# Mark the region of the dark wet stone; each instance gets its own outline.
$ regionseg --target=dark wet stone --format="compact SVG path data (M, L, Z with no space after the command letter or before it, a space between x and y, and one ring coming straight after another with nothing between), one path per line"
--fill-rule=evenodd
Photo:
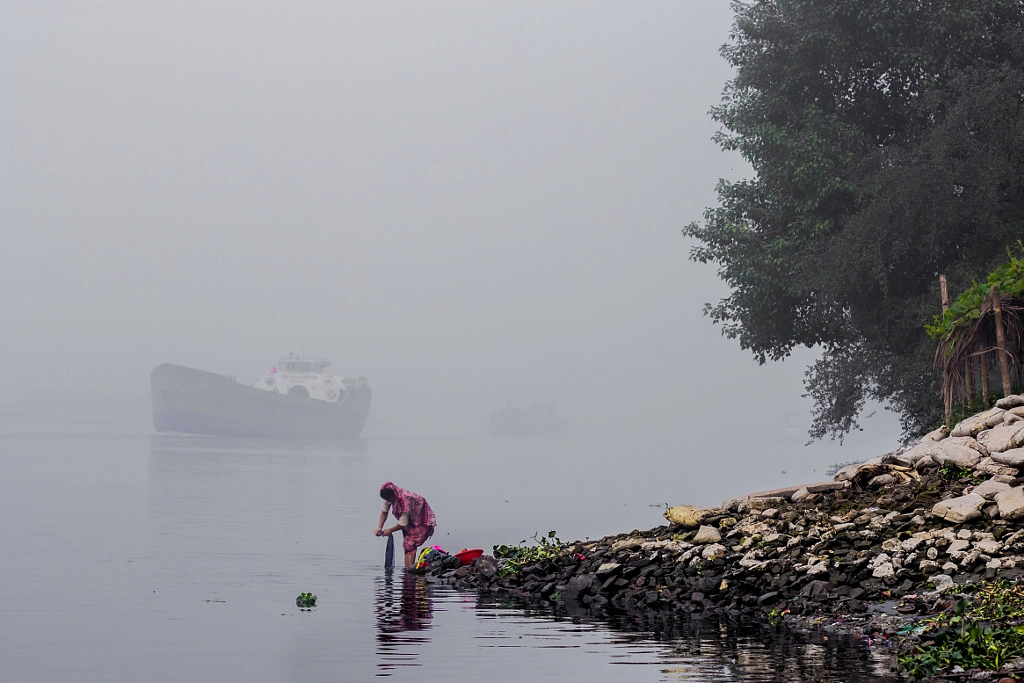
M771 602L777 599L780 594L776 591L771 591L760 596L757 600L757 605L763 605L767 603Z
M817 580L813 580L804 587L800 592L800 596L812 600L820 600L826 598L830 591L832 591L835 587L833 583L827 581Z

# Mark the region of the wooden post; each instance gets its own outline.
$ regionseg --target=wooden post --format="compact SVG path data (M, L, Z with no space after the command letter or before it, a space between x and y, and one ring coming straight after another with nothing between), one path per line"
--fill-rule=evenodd
M973 402L974 390L974 377L973 368L974 362L969 356L965 362L965 372L966 394L967 401L969 406Z
M947 283L945 274L939 274L942 306L943 313L949 310L949 303Z
M982 398L985 410L989 407L989 395L990 377L987 352L980 355L982 382Z
M997 353L1002 377L1003 396L1009 396L1012 392L1008 364L1005 335L1003 325L1001 303L998 287L994 285L990 292L992 299L996 328L996 332L998 351Z

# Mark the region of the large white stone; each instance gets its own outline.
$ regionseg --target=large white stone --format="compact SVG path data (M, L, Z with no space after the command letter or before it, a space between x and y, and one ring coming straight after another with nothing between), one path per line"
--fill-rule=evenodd
M978 441L991 453L1002 452L1017 448L1024 445L1024 424L1018 423L1014 424L1003 424L982 432L978 434Z
M974 542L974 548L983 553L990 555L994 555L1000 552L1002 548L1002 544L994 539L985 539Z
M991 454L992 460L1000 464L1017 468L1024 467L1024 448L1017 448Z
M710 526L702 525L697 532L692 541L694 544L703 545L721 542L721 533L715 528Z
M671 507L664 512L664 516L670 523L688 528L696 528L708 513L707 509L694 506L684 505Z
M971 520L981 516L981 509L987 501L982 496L973 494L938 502L932 509L933 514L942 518L949 522L956 524Z
M936 444L929 456L941 466L948 462L952 462L962 467L972 468L980 462L982 458L989 455L986 448L973 438L967 437L951 437Z
M996 401L996 408L1009 409L1021 406L1024 406L1024 395L1010 395Z
M982 474L992 475L994 477L1014 478L1017 473L1017 468L1007 465L1001 464L992 457L985 457L975 466L975 471ZM998 453L993 455L999 455Z
M973 437L985 429L989 429L1002 422L1004 409L997 407L971 416L957 424L950 433L950 437Z
M996 481L990 479L975 487L972 492L983 497L987 500L993 500L997 493L1011 488L1008 484Z
M1024 486L1018 486L1006 490L996 494L995 499L998 507L1000 518L1007 520L1018 519L1024 516Z

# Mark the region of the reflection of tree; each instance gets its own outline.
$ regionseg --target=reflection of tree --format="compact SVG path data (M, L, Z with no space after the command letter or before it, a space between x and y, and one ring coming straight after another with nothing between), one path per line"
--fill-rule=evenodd
M405 572L401 572L400 591L396 603L394 574L396 570L388 569L378 583L375 599L375 608L378 633L377 637L380 675L387 676L397 667L418 665L414 661L418 655L419 645L428 642L429 638L415 632L422 632L431 628L430 622L433 615L432 603L423 577Z

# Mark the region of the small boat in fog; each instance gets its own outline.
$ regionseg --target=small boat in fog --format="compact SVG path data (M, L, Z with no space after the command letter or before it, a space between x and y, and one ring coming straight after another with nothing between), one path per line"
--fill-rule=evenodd
M492 412L490 416L490 436L495 437L532 437L563 438L567 437L568 429L567 419L557 414L556 406L551 403L533 403L527 408L512 408L511 401L507 407Z
M150 372L154 427L156 431L233 436L355 439L360 435L367 417L372 393L365 377L353 378L325 373L331 362L327 358L285 357L265 375L259 376L253 385L241 384L231 377L167 363L161 365Z

